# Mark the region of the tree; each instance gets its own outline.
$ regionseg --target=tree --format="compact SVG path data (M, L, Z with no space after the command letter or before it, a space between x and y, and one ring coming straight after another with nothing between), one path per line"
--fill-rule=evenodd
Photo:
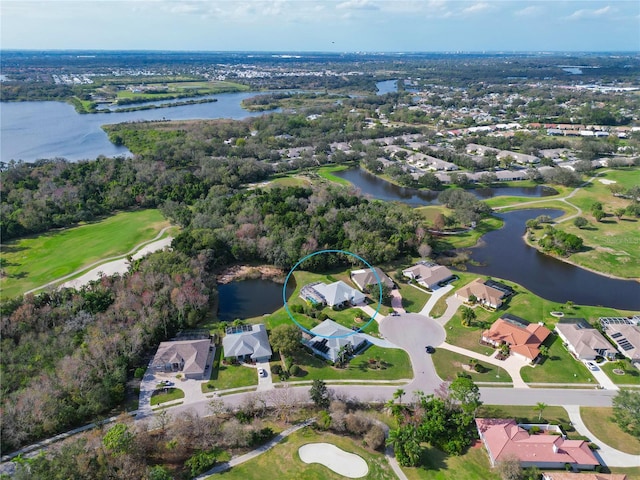
M502 480L521 480L522 476L522 468L519 459L514 455L509 455L499 462L497 464L497 470Z
M592 212L594 219L595 217L596 221L601 221L606 215L604 211L602 210L595 210Z
M475 313L474 309L473 309L469 307L462 307L462 324L465 326L470 326L472 323L477 317L476 313Z
M272 331L270 337L270 342L273 349L280 352L283 355L290 355L301 349L301 341L302 337L301 330L295 325L288 323L287 324L277 325Z
M475 413L482 403L480 399L480 394L478 386L474 383L472 379L467 377L457 377L449 386L449 395L450 399L458 403L464 412L475 416Z
M311 399L317 407L324 409L328 408L331 402L330 393L324 381L316 379L314 380L309 392L310 397Z
M549 354L549 347L548 347L545 345L541 345L539 349L540 351L540 355L544 357L547 357Z
M432 252L432 247L428 244L426 243L422 243L418 248L418 252L422 259L428 258L431 254Z
M588 222L586 218L582 217L576 217L573 222L575 226L581 229L588 225Z
M393 397L394 400L398 400L398 402L401 406L402 404L402 398L405 394L406 393L404 389L400 388L394 392Z
M438 213L434 219L434 229L438 231L442 231L444 228L446 224L446 220L445 216L441 213Z
M121 455L129 452L133 443L134 437L133 433L130 432L128 426L121 423L117 423L107 431L103 438L103 445L115 455Z
M617 208L614 210L614 214L618 219L619 220L623 217L626 211L626 208L620 207L622 208Z
M538 421L540 421L544 410L545 410L548 405L542 402L538 402L534 408L534 412L535 411L539 412Z
M640 392L628 389L621 389L613 399L613 417L622 430L640 439Z

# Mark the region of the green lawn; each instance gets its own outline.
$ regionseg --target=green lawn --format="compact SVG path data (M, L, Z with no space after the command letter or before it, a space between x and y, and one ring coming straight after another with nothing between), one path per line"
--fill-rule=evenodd
M431 294L413 286L403 282L396 282L400 291L402 298L402 304L406 311L414 313L420 312L429 299Z
M470 374L472 378L475 382L506 382L511 383L512 379L506 370L488 363L480 361L479 363L485 367L486 371L483 373L478 373L474 371L468 371L461 366L468 363L470 358L438 347L435 352L432 356L433 362L439 377L443 379L455 379L457 374L462 372Z
M249 386L253 386L258 384L258 379L257 370L248 366L236 365L221 365L221 358L223 354L222 347L216 348L212 374L210 381L202 386L203 393L204 392Z
M317 170L318 175L328 181L346 186L352 185L347 180L336 176L331 173L335 172L342 171L350 168L350 166L342 165L337 165L333 166L328 166L322 167Z
M482 418L512 418L521 423L530 423L547 422L553 424L558 424L569 425L569 416L564 408L557 406L549 406L544 409L539 421L540 413L532 406L510 405L512 406L498 405L483 405L478 409L477 417Z
M498 480L500 477L491 468L487 453L481 443L478 442L462 455L458 456L450 456L441 451L434 448L426 448L422 455L419 467L413 468L403 467L402 469L409 480Z
M330 443L348 452L359 455L366 461L369 468L368 476L362 478L381 480L391 480L396 478L382 453L363 448L360 443L348 438L325 432L317 432L307 427L287 437L279 444L272 449L248 462L237 466L223 473L208 477L213 480L219 478L226 480L262 480L266 477L277 479L317 480L337 480L346 478L319 464L307 464L301 461L298 454L298 449L305 444L323 442Z
M609 407L580 407L581 417L587 428L600 440L606 444L614 448L630 454L638 454L640 451L640 439L637 438L621 430L617 424L612 419L613 409Z
M159 210L150 209L119 213L100 221L66 229L53 231L40 235L12 241L2 244L2 260L6 275L0 281L2 292L5 298L22 294L29 290L43 285L107 257L122 256L139 243L153 239L162 228L168 226L169 222L165 220Z
M154 391L152 395L150 403L153 406L163 403L184 398L185 396L184 391L178 388L169 388L167 389L159 389Z
M607 362L599 365L599 366L615 384L622 385L640 385L640 371L632 365L629 360L625 359L624 361L625 365L624 371L624 375L620 375L612 372L614 369L618 369L618 366L613 362Z
M305 350L294 357L294 363L301 367L302 373L295 377L291 377L289 381L318 379L329 380L396 380L413 378L413 372L408 354L400 349L387 349L373 345L353 358L347 367L342 369L331 366L325 361L312 355ZM370 368L375 364L371 360L379 360L387 365L383 368Z
M480 238L482 236L490 231L500 229L503 225L504 222L500 219L492 216L484 218L478 222L476 228L470 231L454 235L450 235L438 237L437 242L436 250L441 251L462 248L469 248L475 246Z
M574 359L563 345L560 337L556 335L549 336L544 344L550 347L549 352L549 357L544 359L542 363L533 367L527 366L521 369L520 373L524 381L528 383L590 383L597 384L593 378L590 372L584 364Z

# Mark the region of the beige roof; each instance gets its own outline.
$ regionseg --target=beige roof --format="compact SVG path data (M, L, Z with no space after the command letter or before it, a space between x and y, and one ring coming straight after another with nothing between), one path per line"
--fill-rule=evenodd
M368 285L378 285L378 280L374 274L370 269L363 269L361 270L355 270L351 272L351 279L359 288L364 289ZM395 285L393 282L379 267L373 267L380 280L384 284L391 288Z
M571 345L580 358L598 353L596 350L613 350L613 346L609 343L599 331L592 327L583 319L575 319L583 321L572 321L568 320L562 320L555 326L556 330L562 334Z
M428 285L434 285L447 279L453 276L453 273L447 267L440 265L434 265L430 266L426 264L420 263L402 271L404 276L412 276L416 279L422 281Z
M627 324L608 324L606 330L606 332L609 337L618 344L618 350L632 360L640 360L640 326ZM620 344L623 340L625 338L632 348L628 348L625 350ZM623 346L627 347L626 341Z
M504 294L499 290L484 284L482 278L477 278L465 286L458 290L457 295L467 301L471 295L473 295L480 300L491 305L501 305L501 299Z
M185 363L181 371L187 374L203 374L209 353L209 348L212 342L208 339L201 339L199 340L182 340L161 342L151 364L157 366L174 363Z

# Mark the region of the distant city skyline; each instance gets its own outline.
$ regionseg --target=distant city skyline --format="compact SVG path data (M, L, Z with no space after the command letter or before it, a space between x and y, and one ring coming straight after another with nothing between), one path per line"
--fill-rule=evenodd
M0 4L0 49L194 50L203 51L357 52L495 52L640 51L640 2L636 0L567 0L563 1L475 0L172 0L55 0L47 1L3 0Z

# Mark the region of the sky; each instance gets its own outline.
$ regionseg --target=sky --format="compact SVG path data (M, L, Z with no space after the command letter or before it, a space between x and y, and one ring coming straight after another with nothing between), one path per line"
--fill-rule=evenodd
M556 0L534 1L503 0L186 0L0 0L0 49L200 50L207 51L445 52L580 51L640 51L640 0Z

